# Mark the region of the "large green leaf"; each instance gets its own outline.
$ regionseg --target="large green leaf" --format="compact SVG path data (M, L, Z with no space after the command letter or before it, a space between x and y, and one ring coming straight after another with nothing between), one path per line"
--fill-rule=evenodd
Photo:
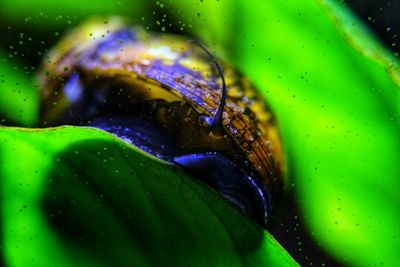
M400 265L398 254L400 250L400 198L398 194L400 187L400 166L397 162L400 157L400 98L398 62L374 40L360 22L340 6L328 1L262 1L254 5L247 1L242 6L241 30L251 42L242 41L240 35L235 43L239 43L238 60L242 68L258 85L262 93L272 104L277 114L286 148L294 190L305 221L316 240L339 260L353 266L364 266L379 265L396 266ZM259 9L264 10L263 16L259 15Z
M292 266L298 266L278 243L264 230L247 218L212 190L185 174L180 169L145 154L102 131L84 128L62 127L53 129L35 130L16 128L0 128L0 168L2 204L3 257L9 266Z

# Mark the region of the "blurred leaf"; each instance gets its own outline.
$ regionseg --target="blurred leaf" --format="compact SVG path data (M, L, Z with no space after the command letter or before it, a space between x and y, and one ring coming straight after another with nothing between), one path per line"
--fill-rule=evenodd
M235 16L236 12L238 12L236 1L225 1L203 0L199 1L193 0L188 0L186 1L175 1L167 2L164 9L178 17L182 24L185 24L186 27L182 27L181 30L187 32L194 32L196 36L200 36L201 38L219 49L219 54L224 53L228 53L231 51L224 51L224 48L231 47L229 43L237 32L236 24L238 21Z
M50 30L62 26L74 24L79 21L92 15L105 15L116 14L128 16L134 18L141 17L144 6L149 6L149 3L137 0L121 0L117 1L101 0L83 2L78 0L60 1L36 0L21 0L17 1L11 0L2 0L0 3L0 15L5 22L18 25L24 24L33 28L38 27Z
M37 120L38 116L39 102L37 88L34 87L27 77L27 75L22 67L14 62L9 57L4 54L0 53L0 124L16 124L22 126L33 126Z
M1 178L3 252L6 263L11 266L55 266L98 266L298 266L267 232L249 220L213 191L183 173L177 168L146 155L99 130L69 127L51 129L37 130L10 128L0 128L0 174Z
M241 17L237 37L232 43L238 44L238 64L256 83L265 97L273 106L277 114L286 148L294 189L305 220L316 239L336 258L353 266L367 266L383 264L390 266L400 265L398 254L400 250L400 211L399 184L400 166L397 162L400 157L400 129L399 125L400 101L398 62L374 40L359 20L342 7L331 1L247 1L241 3Z

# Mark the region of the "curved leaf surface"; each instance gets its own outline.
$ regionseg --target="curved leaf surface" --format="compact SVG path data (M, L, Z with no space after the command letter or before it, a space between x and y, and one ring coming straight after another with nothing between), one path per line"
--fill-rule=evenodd
M16 128L0 128L0 169L2 202L3 256L8 266L192 266L298 266L281 246L265 231L224 200L212 190L187 175L177 168L143 153L100 130L70 127L62 127L53 129L31 130Z

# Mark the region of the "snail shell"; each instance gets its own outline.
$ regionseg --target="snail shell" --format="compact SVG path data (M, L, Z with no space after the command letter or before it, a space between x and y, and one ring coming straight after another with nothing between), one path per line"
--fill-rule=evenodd
M190 162L175 160L185 166L200 161L210 167L209 156L206 161L197 155L218 155L220 166L232 166L257 184L257 190L266 191L269 198L275 199L281 194L284 183L282 149L276 121L269 107L261 98L252 84L229 64L221 62L226 80L227 90L226 104L223 114L224 135L216 136L210 130L208 121L214 117L220 104L222 90L217 73L208 56L193 43L188 43L185 37L166 34L151 34L140 28L130 27L120 18L114 17L106 20L92 20L73 30L53 48L45 59L39 77L42 99L41 117L44 124L50 126L63 124L90 125L121 134L120 128L129 128L129 119L121 123L122 118L139 118L131 121L133 125L146 124L148 120L162 130L152 129L146 138L150 140L158 140L157 134L170 137L174 144L170 146L162 145L155 149L143 149L165 160L174 162L174 158L197 154ZM104 125L104 118L111 118L118 126ZM261 224L266 224L265 215L259 220ZM131 131L139 131L137 127L131 127ZM166 152L163 147L174 147ZM102 117L99 123L92 123Z

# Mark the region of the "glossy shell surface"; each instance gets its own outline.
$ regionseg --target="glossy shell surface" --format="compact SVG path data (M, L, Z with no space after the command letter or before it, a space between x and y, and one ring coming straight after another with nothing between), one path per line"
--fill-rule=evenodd
M70 33L47 55L40 78L40 85L42 89L42 118L50 123L63 113L71 101L61 89L70 76L77 72L87 80L94 79L109 79L120 81L132 88L140 88L147 99L162 99L168 102L180 101L188 104L199 114L212 117L218 109L222 90L219 77L209 57L195 44L187 42L188 38L166 34L150 34L142 29L126 26L125 22L117 18L112 18L105 21L92 20ZM223 117L223 125L226 132L225 138L229 139L237 151L241 151L249 164L275 195L280 193L283 185L283 164L281 143L275 119L269 107L259 96L253 85L230 65L218 60L223 69L227 85L227 97Z

